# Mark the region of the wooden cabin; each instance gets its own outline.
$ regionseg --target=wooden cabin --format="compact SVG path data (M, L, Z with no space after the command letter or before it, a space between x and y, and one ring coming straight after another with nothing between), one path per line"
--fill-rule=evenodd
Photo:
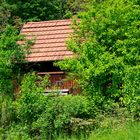
M46 74L50 74L50 76L51 86L45 91L47 92L55 90L55 88L60 90L62 92L68 94L66 93L71 93L74 91L75 85L73 81L71 80L67 80L66 72L62 71L59 67L55 67L52 62L62 60L65 58L69 58L73 57L73 53L67 49L66 42L69 36L73 31L71 28L71 23L73 22L69 19L65 19L67 20L54 20L50 21L32 22L27 22L23 27L21 31L21 34L26 35L24 36L28 39L35 40L33 45L32 45L30 49L31 53L26 58L28 62L28 68L33 70L37 72L39 76L40 75L43 76Z

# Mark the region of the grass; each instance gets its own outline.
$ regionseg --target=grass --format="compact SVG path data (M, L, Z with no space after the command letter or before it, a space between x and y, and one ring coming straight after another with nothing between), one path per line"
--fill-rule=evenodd
M84 132L79 134L78 136L76 135L77 134L70 136L63 135L61 132L61 135L55 137L55 140L140 140L140 122L135 122L131 120L122 119L113 117L104 117L104 119L98 121L100 122L98 127L92 131L89 135L85 137ZM0 140L12 140L10 139L17 140L32 140L28 134L27 131L24 131L25 128L21 128L21 127L19 124L17 127L17 125L5 133L4 132L5 130L1 128L0 129ZM46 138L39 136L35 138L32 139L35 140L46 140ZM47 139L50 140L52 139Z
M61 137L63 136L58 137L57 140L140 140L140 122L132 122L134 123L129 123L122 126L111 127L105 128L100 128L93 131L92 132L89 136L90 137L86 138L81 134L81 136L77 138L76 136L73 136L69 138L65 136Z
M131 123L129 124L128 124L122 127L112 128L111 128L104 130L100 130L100 129L95 131L94 133L93 131L88 140L140 140L140 123Z

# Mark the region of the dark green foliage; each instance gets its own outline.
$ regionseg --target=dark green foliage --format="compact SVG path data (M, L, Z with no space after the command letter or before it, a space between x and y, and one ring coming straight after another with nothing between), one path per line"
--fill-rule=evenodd
M3 4L4 4L3 0L0 0L0 4L1 2L0 7L0 35L3 29L4 29L8 22L8 18L10 15L9 11L5 8Z
M48 0L35 0L37 1L32 0L20 1L22 0L15 1L7 0L7 2L12 8L11 12L11 16L15 16L20 17L23 21L27 21L31 20L34 21L41 20L56 19L60 16L62 15L59 15L61 9L59 8L62 8L58 5L60 5L60 1L58 0L52 0L54 1Z
M14 0L16 1L10 0L1 0L0 3L1 3L0 8L0 22L1 24L0 29L1 31L3 27L8 24L11 24L15 26L20 29L22 24L22 22L33 21L38 21L62 19L67 18L71 18L73 14L75 14L80 11L84 9L82 6L90 0L83 0L85 1L77 0L79 1L69 0L23 0L25 1L19 0Z
M78 12L86 10L86 6L89 2L90 3L91 0L66 0L66 2L64 6L65 12L64 18L71 18L72 16L77 14Z

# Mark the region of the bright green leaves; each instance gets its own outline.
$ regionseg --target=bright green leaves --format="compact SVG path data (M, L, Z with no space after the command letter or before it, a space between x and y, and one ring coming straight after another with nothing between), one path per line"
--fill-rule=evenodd
M100 102L100 105L111 100L115 102L120 102L120 99L124 98L124 89L127 89L126 85L127 79L128 70L135 67L139 67L139 63L140 41L139 36L140 38L140 30L139 26L140 16L140 7L131 1L127 0L104 0L106 1L97 2L93 1L93 5L89 6L90 7L88 11L80 14L81 18L80 23L74 28L75 30L74 35L68 43L69 48L75 53L76 57L70 60L63 61L61 67L70 71L74 76L79 78L79 83L85 92L92 96L97 102ZM137 84L134 85L136 90L138 88ZM136 76L138 71L136 71L136 75L135 73L131 74ZM129 89L129 94L131 97L131 92ZM132 82L128 81L133 85ZM139 80L136 82L140 82ZM126 77L126 79L123 78Z
M5 31L1 34L0 39L0 93L5 94L9 94L13 92L13 88L14 80L17 79L17 75L19 74L20 68L20 64L18 63L22 63L24 61L25 55L27 52L28 43L25 43L25 45L19 45L17 41L21 40L22 37L18 35L16 29L11 26L7 26L5 29Z
M20 93L20 97L17 103L18 107L17 109L19 116L18 116L21 121L22 122L30 124L38 117L43 110L45 110L46 97L44 95L45 90L47 85L48 85L48 75L45 75L47 76L43 78L38 76L34 73L30 73L26 75L25 75L22 81Z

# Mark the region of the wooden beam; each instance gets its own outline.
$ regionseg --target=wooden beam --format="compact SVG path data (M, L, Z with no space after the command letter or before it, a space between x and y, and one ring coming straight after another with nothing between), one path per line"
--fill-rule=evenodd
M55 72L37 72L38 75L45 75L47 74L54 75L52 74L56 75L63 74L66 72L62 71L57 71Z

